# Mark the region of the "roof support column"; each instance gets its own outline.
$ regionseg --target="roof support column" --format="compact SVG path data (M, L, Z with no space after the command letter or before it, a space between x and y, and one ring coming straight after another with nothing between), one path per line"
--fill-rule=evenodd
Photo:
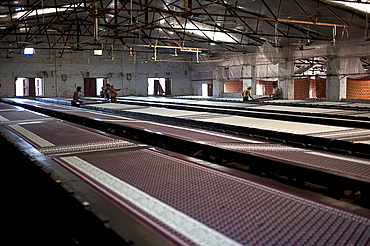
M224 95L224 81L214 80L213 81L213 97L223 97Z
M253 65L246 65L242 67L243 79L243 90L250 86L252 87L252 91L251 93L252 95L256 95L256 87L257 81L255 71L255 66Z
M294 100L294 76L293 78L294 72L294 63L293 59L289 59L286 61L278 64L278 87L280 88L282 95L283 99Z
M347 78L345 75L341 75L339 71L344 71L345 61L345 60L337 56L333 55L329 55L327 58L327 69L326 92L326 100L329 101L339 101L343 98L346 98L346 84Z
M284 61L278 63L278 86L280 89L282 95L281 95L283 99L294 100L294 51L290 49L292 48L286 47L284 47L281 51Z

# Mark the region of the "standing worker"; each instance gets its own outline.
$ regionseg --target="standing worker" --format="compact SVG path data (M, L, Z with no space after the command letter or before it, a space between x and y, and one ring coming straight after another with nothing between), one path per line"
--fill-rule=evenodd
M243 101L247 101L249 100L249 96L253 101L254 99L251 95L251 93L252 87L250 86L244 90L242 94L243 97Z
M107 82L106 87L104 91L104 97L105 101L108 101L110 98L109 93L110 95L109 91L110 93L110 84L108 83Z

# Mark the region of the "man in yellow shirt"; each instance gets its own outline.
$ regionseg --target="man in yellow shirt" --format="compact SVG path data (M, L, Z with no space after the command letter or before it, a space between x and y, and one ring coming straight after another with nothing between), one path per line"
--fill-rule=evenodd
M252 96L251 97L251 93L252 87L250 86L244 90L242 94L243 98L243 101L248 101L249 99L248 100L249 96L252 100L254 100Z

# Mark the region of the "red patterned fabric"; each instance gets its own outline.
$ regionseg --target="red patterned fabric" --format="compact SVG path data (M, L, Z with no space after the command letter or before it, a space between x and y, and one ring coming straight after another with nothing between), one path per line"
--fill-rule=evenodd
M346 98L351 99L370 99L370 78L354 79L347 78L347 93Z
M157 219L155 212L141 207L135 206L117 192L120 188L116 181L113 185L117 190L113 192L105 187L104 180L112 180L104 176L111 176L123 181L122 186L126 183L149 195L149 198L138 198L138 202L148 199L144 204L151 204L151 198L167 205L214 230L243 245L348 245L352 244L365 245L370 241L370 219L358 216L273 188L231 175L197 164L151 150L134 150L122 152L87 154L79 157L87 167L87 174L75 169L80 164L59 157L56 161L98 186L106 193L122 206L129 209L138 216L181 245L195 245L192 241L200 238L184 238L184 234L193 231L194 223L181 221L179 225L187 225L185 231L168 228L163 220L153 220L153 216ZM169 224L173 224L171 216L165 215L166 211L157 207L151 209L159 211L161 218L169 219ZM136 193L131 192L132 201L136 201L135 197ZM209 235L204 235L205 239L210 243ZM97 170L90 169L88 165L93 165ZM128 188L122 188L123 193Z

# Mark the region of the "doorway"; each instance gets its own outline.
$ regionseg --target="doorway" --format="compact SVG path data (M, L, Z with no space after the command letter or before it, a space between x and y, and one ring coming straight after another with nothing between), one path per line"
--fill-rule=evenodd
M108 83L108 79L106 78L96 78L96 96L101 96L101 91L104 91L106 88L106 84Z
M85 97L95 97L96 95L96 78L84 78L84 88L83 92Z
M102 88L102 86L104 90L107 83L108 83L108 79L106 78L84 78L84 96L87 97L94 97L99 96L100 98Z
M37 78L32 78L18 77L17 79L16 77L15 88L16 92L15 94L20 97L27 96L32 97L43 96L44 93L43 88L43 79L41 78L35 77Z
M202 86L202 97L212 97L213 95L213 84L203 83Z
M148 95L159 95L157 96L171 95L171 79L169 78L148 78Z

